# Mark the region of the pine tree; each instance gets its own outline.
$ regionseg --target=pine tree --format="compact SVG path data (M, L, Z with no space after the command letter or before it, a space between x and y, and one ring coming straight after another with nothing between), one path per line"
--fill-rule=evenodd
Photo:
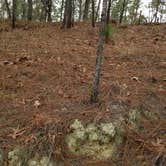
M94 75L94 79L92 84L92 88L91 97L90 99L92 103L95 102L97 102L98 94L98 89L100 78L101 67L102 59L103 42L103 37L104 29L106 21L107 4L107 0L103 0L102 11L101 19L101 23L99 29L98 45L96 54L97 58L96 56L96 61Z
M15 21L16 23L16 9L17 5L16 7L17 1L16 0L12 0L12 28L14 29L16 26Z
M30 22L32 19L32 12L33 8L32 4L32 0L28 0L28 12L27 17Z

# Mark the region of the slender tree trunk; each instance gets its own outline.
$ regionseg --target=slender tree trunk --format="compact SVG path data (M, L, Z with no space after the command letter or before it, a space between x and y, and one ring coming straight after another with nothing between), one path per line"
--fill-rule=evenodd
M41 10L40 21L46 21L46 12L44 4Z
M48 8L47 10L48 6L48 0L41 0L41 1L43 5L41 15L41 20L46 22L48 18Z
M161 24L163 16L164 5L162 5L161 8L160 21Z
M32 19L32 11L33 9L32 0L28 0L28 13L27 18L30 22Z
M101 67L102 59L103 42L103 34L106 20L107 4L107 0L103 0L102 11L101 19L101 23L99 29L99 33L98 44L96 56L97 56L96 58L96 62L94 74L94 79L92 84L92 88L91 97L90 99L92 103L97 102L98 93L98 89L100 78Z
M158 14L160 2L160 0L157 0L156 8L155 17L155 23L159 22L158 21Z
M12 0L12 27L14 30L16 26L15 21L16 23L16 0Z
M48 0L48 5L47 3L48 9L48 22L52 22L52 16L51 18L52 8L52 0Z
M130 0L126 0L126 5L124 13L124 22L127 23L126 20L127 22L127 14L128 10L127 6L128 6Z
M140 2L140 0L137 0L136 2L136 6L134 14L134 23L136 23L137 19L139 6Z
M11 19L11 13L9 5L8 0L5 0L6 9L7 9L8 18Z
M88 19L89 9L90 4L90 0L86 0L85 2L85 6L84 11L83 20L87 20Z
M99 0L98 5L96 12L95 21L96 22L98 18L99 12L101 1L102 0Z
M123 20L123 17L126 5L126 0L124 0L122 6L122 8L120 14L120 18L119 23L121 24Z
M112 0L109 0L107 12L107 17L106 22L108 26L110 19L110 11L112 3Z
M72 1L74 0L66 0L65 5L64 17L62 25L61 29L62 28L71 28L72 26L72 18L73 6L73 2Z
M79 21L81 21L82 17L82 0L79 0Z
M26 4L25 0L22 2L22 18L23 20L26 19L26 8L27 4Z
M72 13L72 18L71 19L72 23L72 27L74 27L75 17L75 0L72 0L71 4L72 2L72 5L70 7L72 8L70 9Z
M140 26L141 22L142 10L141 10L139 16L138 23Z
M63 11L64 5L64 0L62 0L61 8L61 12L59 13L61 13L60 18L60 22L62 22Z
M95 4L94 0L92 0L92 27L95 27Z

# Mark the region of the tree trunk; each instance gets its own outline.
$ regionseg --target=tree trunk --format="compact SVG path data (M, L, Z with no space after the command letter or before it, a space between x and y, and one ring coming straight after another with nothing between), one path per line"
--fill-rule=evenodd
M22 2L22 18L23 20L26 19L26 11L27 7L26 9L27 4L26 4L25 0Z
M7 9L8 18L11 19L11 13L9 5L8 0L5 0L6 9Z
M62 0L61 8L61 12L59 13L61 13L60 18L60 23L62 20L63 12L64 4L64 0Z
M64 17L62 25L61 29L62 28L71 28L72 26L72 16L73 2L72 1L74 0L66 0L65 5Z
M33 9L32 0L28 0L28 13L27 18L30 22L32 19L32 11Z
M107 0L103 0L102 11L101 19L101 23L99 29L98 48L97 46L96 61L94 75L94 79L92 85L91 97L90 99L92 103L97 102L98 93L98 89L100 78L101 65L102 61L102 57L103 43L103 34L106 20L107 4Z
M98 18L99 12L101 1L102 0L99 0L98 5L96 12L95 21L96 22Z
M141 22L142 10L141 10L139 16L138 23L140 26Z
M41 0L41 1L43 5L41 15L41 20L46 22L48 19L48 8L47 10L48 6L48 0Z
M112 0L109 0L107 12L107 17L106 22L108 26L110 19L110 11L112 3Z
M83 20L87 20L88 18L89 10L90 0L86 0L85 2L85 6L84 11Z
M92 27L95 27L95 4L94 0L92 0Z
M72 13L72 19L71 17L72 24L71 22L73 28L74 26L75 16L74 18L75 14L75 0L72 0L71 4L72 2L71 9L70 9Z
M155 23L159 22L158 21L158 14L160 2L160 0L157 0L156 8L155 17Z
M48 9L48 22L52 22L52 16L51 18L52 8L52 0L48 0L48 5L47 3Z
M15 21L16 23L16 0L12 0L12 28L13 30L16 26Z
M124 0L122 6L122 8L120 14L120 18L119 23L121 24L123 20L123 17L126 5L126 0Z
M79 21L81 21L82 17L82 0L80 0L79 3Z
M40 21L46 21L46 12L44 4L41 10Z
M140 0L137 0L136 3L136 5L134 15L134 23L136 23L137 19L139 6L140 2Z

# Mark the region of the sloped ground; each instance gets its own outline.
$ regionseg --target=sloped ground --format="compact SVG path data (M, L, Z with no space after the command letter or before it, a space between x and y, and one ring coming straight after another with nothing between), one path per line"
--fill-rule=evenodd
M122 165L132 165L133 159L132 155L137 156L139 160L144 161L144 165L149 165L150 160L152 162L160 152L157 151L155 146L161 146L166 142L164 134L165 128L164 122L166 105L166 24L156 25L124 26L115 28L115 32L108 44L104 44L104 48L102 70L102 75L100 85L100 89L99 104L89 104L89 99L96 55L97 37L97 28L93 29L83 22L69 30L64 31L60 29L58 24L45 24L33 23L29 24L20 22L16 30L11 30L7 22L1 22L0 33L0 134L0 148L10 150L17 144L21 145L30 143L37 144L40 150L44 141L55 138L61 140L68 131L68 127L73 120L77 118L82 120L86 123L94 120L107 119L108 113L108 109L113 101L126 104L126 110L140 107L144 109L157 112L161 120L152 124L147 124L148 131L139 136L129 132L129 141L126 145L123 156L121 160ZM54 154L56 157L59 154L60 159L67 161L65 149L60 149L62 153ZM48 135L40 140L40 132ZM56 141L56 146L60 147L64 143ZM109 165L109 162L98 164ZM153 148L148 149L149 143ZM89 165L97 165L95 162Z

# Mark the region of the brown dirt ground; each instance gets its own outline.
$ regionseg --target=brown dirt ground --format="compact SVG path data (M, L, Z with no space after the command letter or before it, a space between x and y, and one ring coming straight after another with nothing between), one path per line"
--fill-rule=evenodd
M64 126L69 125L73 118L79 118L84 121L90 121L97 117L107 116L107 107L111 101L117 101L124 102L131 108L142 106L147 109L156 111L165 117L166 103L166 24L154 25L122 26L115 28L115 32L108 43L104 45L102 72L101 76L99 102L95 104L90 104L89 99L96 55L97 39L98 39L97 32L98 28L93 29L88 25L84 23L76 24L74 28L65 31L60 29L58 24L27 23L21 22L17 23L17 29L11 30L7 21L1 21L0 24L0 148L10 149L17 144L27 144L34 141L39 142L36 138L36 133L44 127L44 131L48 131L45 126L52 126L48 135L54 134L58 138L58 133L67 132ZM144 161L145 165L159 153L155 152L152 156L147 149L136 155L139 159ZM132 165L131 151L128 149L128 155L124 155L122 165ZM160 132L152 138L153 141L159 138L165 139L163 132L164 127L157 124ZM140 141L131 142L130 146L140 147ZM156 123L148 125L150 131L156 127ZM150 133L147 138L141 137L142 140L150 142ZM94 162L89 165L100 165ZM101 165L111 165L103 162ZM129 140L135 140L132 136ZM64 159L65 154L60 157Z

